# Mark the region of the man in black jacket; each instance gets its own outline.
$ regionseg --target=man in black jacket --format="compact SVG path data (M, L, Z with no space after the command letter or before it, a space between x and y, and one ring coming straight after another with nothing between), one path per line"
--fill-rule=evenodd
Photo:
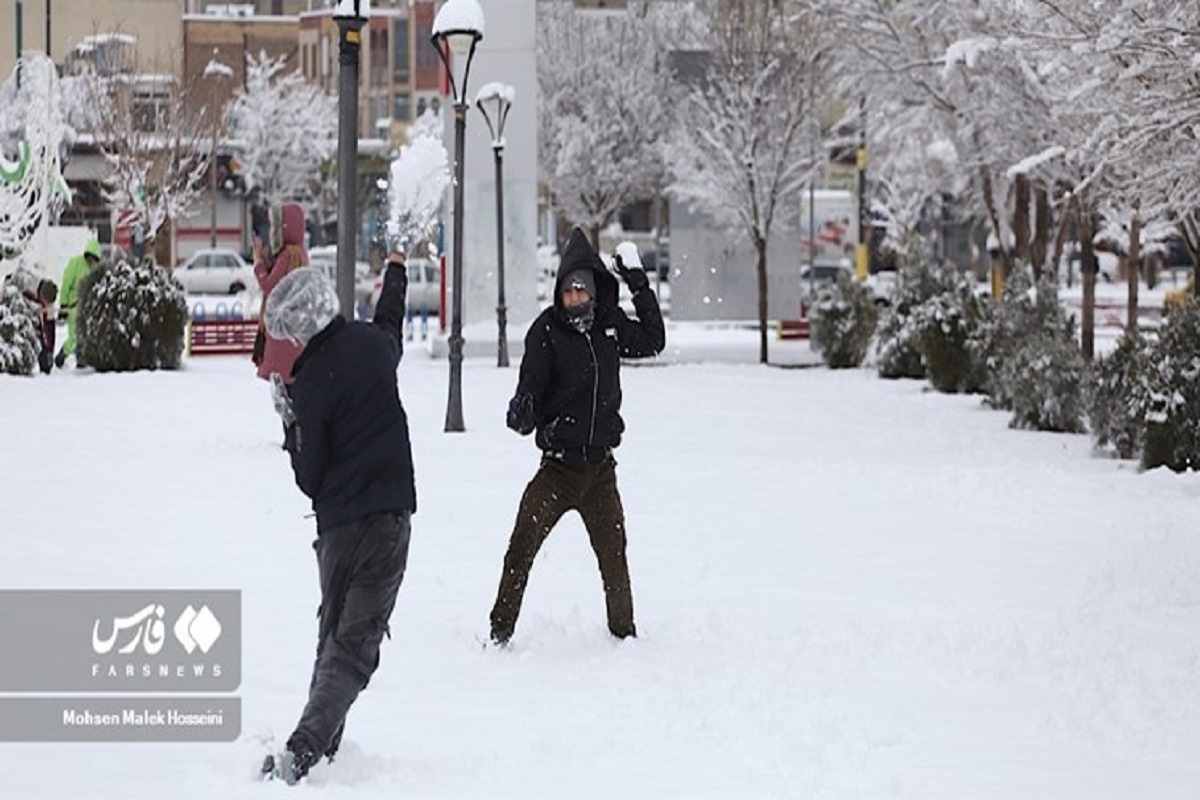
M602 575L609 631L620 639L636 635L626 549L625 519L617 484L613 451L620 443L624 425L621 415L620 359L658 355L666 344L664 326L658 303L634 249L619 248L614 264L630 290L637 317L631 320L618 305L618 282L606 269L579 227L573 231L560 262L553 304L534 321L526 336L517 389L508 409L507 425L524 436L536 430L535 442L542 451L541 466L525 490L504 561L498 592L490 617L492 642L505 646L514 632L529 574L539 548L563 514L574 508L583 520Z
M331 759L339 746L347 712L378 666L380 648L405 570L410 534L410 517L416 508L412 458L406 415L399 398L397 382L407 278L403 264L387 268L373 323L347 322L340 314L334 286L317 270L305 267L291 272L271 291L264 320L269 334L304 346L292 369L294 382L287 388L273 376L277 407L285 421L286 442L297 484L312 501L317 523L316 551L321 592L319 639L307 704L283 754L270 758L264 768L295 784L323 754Z

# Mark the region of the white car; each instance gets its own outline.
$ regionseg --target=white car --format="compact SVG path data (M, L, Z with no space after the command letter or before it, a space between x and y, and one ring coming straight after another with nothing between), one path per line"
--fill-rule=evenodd
M411 257L406 260L408 281L406 305L408 313L415 314L438 315L440 310L441 294L441 277L439 263L429 258ZM383 275L375 277L375 285L369 301L369 313L373 315L374 309L382 289Z
M173 272L175 276L188 294L237 294L257 286L252 267L244 261L236 251L224 248L198 250Z
M355 261L355 307L361 307L365 303L371 303L366 313L369 319L373 303L372 293L376 283L374 274L369 263L365 261ZM333 284L337 286L337 251L336 246L321 246L309 250L310 261L309 266L321 270Z

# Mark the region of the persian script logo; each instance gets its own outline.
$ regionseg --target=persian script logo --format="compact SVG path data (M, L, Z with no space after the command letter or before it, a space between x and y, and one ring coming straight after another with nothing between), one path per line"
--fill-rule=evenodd
M146 654L155 655L160 652L166 639L165 612L163 605L152 603L129 616L113 618L111 625L111 633L106 639L100 636L101 620L97 619L93 625L92 646L94 652L101 655L110 653L120 640L122 644L116 653L129 654L141 647ZM198 648L206 654L220 636L222 627L214 613L205 604L198 612L189 604L172 627L174 634L189 655Z

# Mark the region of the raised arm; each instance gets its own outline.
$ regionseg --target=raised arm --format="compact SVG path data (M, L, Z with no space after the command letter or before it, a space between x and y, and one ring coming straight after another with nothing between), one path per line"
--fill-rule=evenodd
M375 310L373 324L381 328L388 336L395 348L395 363L398 365L403 353L402 329L406 306L407 278L407 270L403 261L389 259L383 275L383 286Z

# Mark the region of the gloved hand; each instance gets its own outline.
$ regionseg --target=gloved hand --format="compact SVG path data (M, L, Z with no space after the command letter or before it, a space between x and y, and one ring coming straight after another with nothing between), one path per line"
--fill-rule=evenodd
M639 291L649 286L649 281L643 268L636 245L631 242L623 242L618 245L613 257L614 266L617 272L627 285L631 294L635 294Z
M534 399L532 395L525 393L519 393L512 398L509 404L506 421L508 427L523 436L528 435L536 428L536 419L534 411Z
M274 371L270 376L274 408L286 427L292 425L296 419L290 395L280 373Z

